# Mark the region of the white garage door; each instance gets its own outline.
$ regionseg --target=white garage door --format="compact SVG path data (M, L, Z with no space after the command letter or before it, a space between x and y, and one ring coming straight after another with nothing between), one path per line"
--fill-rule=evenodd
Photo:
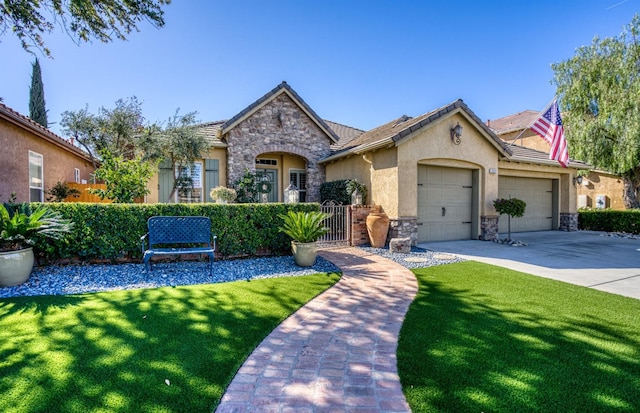
M418 242L452 240L471 239L473 185L472 170L453 168L419 165L418 170Z
M511 218L511 232L521 232L547 230L551 230L553 223L553 181L550 179L526 178L518 177L507 177L499 176L499 198L518 198L526 202L526 207L524 216L520 218ZM499 219L499 232L506 235L508 228L508 215L501 215Z

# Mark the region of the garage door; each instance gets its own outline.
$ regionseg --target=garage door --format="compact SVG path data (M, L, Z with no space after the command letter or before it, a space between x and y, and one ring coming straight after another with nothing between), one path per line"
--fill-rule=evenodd
M473 196L472 177L472 170L464 169L419 165L418 170L418 242L452 240L471 239L472 217L472 200Z
M523 218L511 218L511 232L517 232L551 230L553 223L553 180L549 179L528 178L516 177L505 177L501 176L499 179L499 197L504 198L518 198L526 202L526 209ZM499 221L499 232L503 234L507 232L508 228L508 219L507 215L501 215Z

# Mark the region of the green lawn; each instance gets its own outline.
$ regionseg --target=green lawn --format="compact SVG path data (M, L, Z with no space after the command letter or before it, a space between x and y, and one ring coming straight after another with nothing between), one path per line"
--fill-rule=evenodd
M318 275L171 288L148 289L67 296L53 296L0 299L0 412L209 412L218 404L224 390L245 358L265 336L292 312L337 281L337 274Z
M485 264L470 261L460 263L415 270L420 286L419 295L411 306L401 332L398 353L398 365L403 388L413 412L640 412L640 301L524 274Z

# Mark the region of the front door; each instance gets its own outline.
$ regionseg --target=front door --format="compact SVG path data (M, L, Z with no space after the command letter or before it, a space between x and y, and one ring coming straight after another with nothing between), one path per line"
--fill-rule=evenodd
M256 168L257 181L263 180L269 182L270 190L268 193L263 193L259 194L259 202L278 202L278 171L273 169L264 169Z

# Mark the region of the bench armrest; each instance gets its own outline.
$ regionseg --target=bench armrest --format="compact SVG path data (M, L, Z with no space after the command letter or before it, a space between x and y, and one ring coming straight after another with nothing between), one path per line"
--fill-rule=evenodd
M216 249L217 235L214 235L213 238L213 250L215 251Z

